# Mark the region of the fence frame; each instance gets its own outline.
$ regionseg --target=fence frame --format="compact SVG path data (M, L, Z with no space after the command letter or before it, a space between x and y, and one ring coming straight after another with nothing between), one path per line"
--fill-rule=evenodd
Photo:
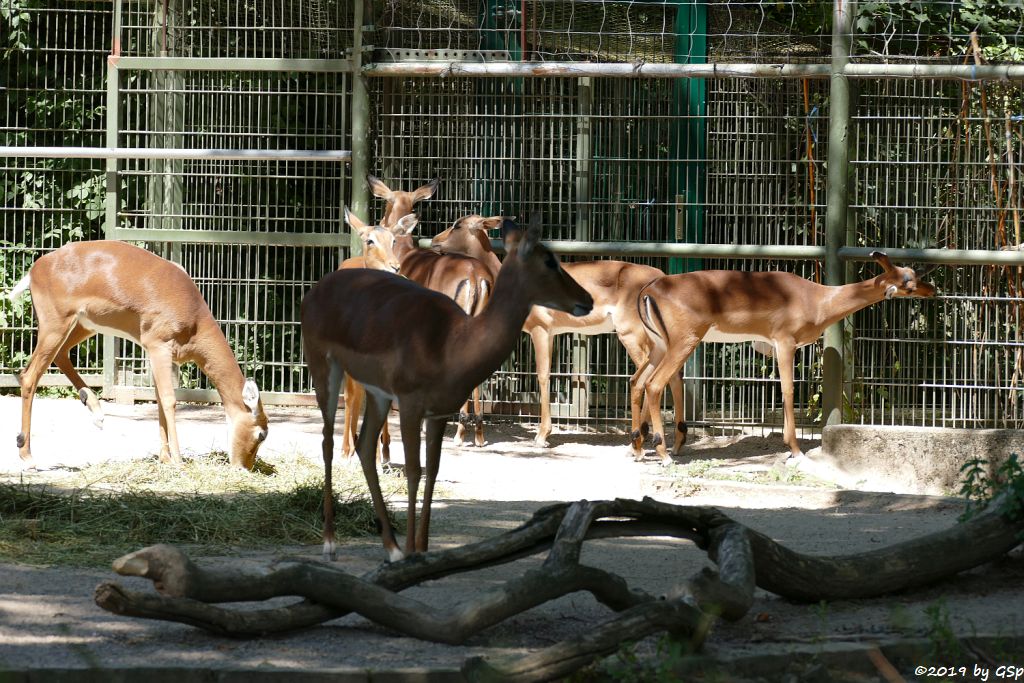
M338 59L144 57L120 55L122 0L114 0L114 41L107 63L107 127L105 148L0 148L0 156L48 157L73 156L106 159L107 188L105 237L139 242L268 245L348 248L357 254L361 247L357 236L347 231L330 234L304 234L121 228L118 224L120 159L175 159L316 160L351 164L349 196L355 214L367 215L371 197L364 179L370 167L370 99L366 78L518 78L676 78L829 79L830 111L825 246L703 244L699 243L554 241L547 244L557 253L594 256L672 256L706 258L821 260L826 284L839 285L850 281L849 262L869 260L870 249L847 246L850 163L850 113L853 103L849 79L954 79L968 81L1024 81L1024 65L955 65L850 63L854 6L849 0L833 0L832 56L829 63L801 64L697 64L541 62L491 62L427 59L429 51L406 50L403 57L373 62L372 26L366 24L367 0L355 0L353 46L346 57ZM136 149L119 147L121 82L124 73L131 70L156 71L289 72L346 73L352 77L351 116L352 150ZM850 321L835 324L826 332L823 362L823 426L841 423L845 375L843 329ZM1024 266L1024 251L879 248L896 261L959 265ZM104 335L103 374L83 377L91 385L113 390L115 377L113 336ZM312 394L265 393L266 403L310 404ZM216 390L178 390L182 400L218 401ZM45 374L41 385L66 385L61 375ZM0 375L0 386L18 386L13 375ZM138 398L152 398L152 390L134 389ZM573 392L576 401L585 400L585 392ZM587 238L586 226L580 226L580 238ZM583 102L580 111L589 111Z

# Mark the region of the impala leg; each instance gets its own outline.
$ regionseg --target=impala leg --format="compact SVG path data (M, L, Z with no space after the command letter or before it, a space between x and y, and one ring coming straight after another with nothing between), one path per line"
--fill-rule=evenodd
M699 343L699 338L690 335L689 339L681 340L677 346L666 350L662 359L657 358L661 355L659 348L652 349L651 362L656 367L646 384L645 399L649 410L654 443L657 453L665 463L672 462L665 444L664 430L661 413L661 400L665 388L670 382L673 375L677 376L680 369Z
M146 347L149 352L157 399L161 441L160 462L181 463L181 457L175 422L176 400L174 388L174 364L170 352L163 347Z
M642 420L642 392L636 392L635 388L642 372L648 367L648 360L649 354L646 339L640 339L638 335L626 331L618 332L618 337L637 369L630 378L631 430L631 452L636 460L642 456L642 450L643 440L646 435L646 427Z
M21 386L22 412L21 430L16 439L20 458L28 466L32 467L32 460L30 444L31 415L34 398L40 378L53 361L64 343L77 323L74 317L60 318L45 317L46 313L40 310L43 306L37 306L37 315L40 321L37 342L27 367L18 377Z
M358 421L365 397L365 392L362 386L353 380L350 375L346 375L344 385L344 402L345 406L344 427L341 450L342 454L349 459L355 454L355 446L358 430Z
M474 388L473 395L474 411L475 443L477 447L483 447L486 443L483 425L482 400L482 389L478 386Z
M387 414L381 428L379 443L379 449L377 458L380 465L390 465L390 448L391 440L388 423Z
M466 425L470 422L470 402L468 399L460 409L457 419L457 423L456 432L453 438L453 444L457 447L461 447L465 442Z
M533 327L529 332L534 348L538 381L538 390L541 414L540 423L534 444L539 447L549 447L548 438L552 430L550 408L550 375L553 340L548 331L541 326Z
M644 399L646 385L656 368L648 357L637 369L630 379L631 415L630 451L635 460L640 460L643 456L643 445L649 430L649 424L644 419L649 411Z
M684 406L685 408L683 382L679 371L672 374L669 380L669 385L673 400L675 423L675 430L672 454L673 456L680 455L687 438L688 429L685 421Z
M433 492L439 468L444 429L446 422L441 419L428 419L426 425L426 437L425 441L426 457L426 476L425 487L416 539L416 552L424 552L428 551L429 530Z
M388 516L386 506L381 492L376 460L376 447L381 427L386 420L391 403L388 397L370 392L366 399L366 406L357 446L360 462L377 516L383 543L389 561L393 562L403 559L404 555L400 549ZM407 472L409 459L408 443L406 445Z
M69 352L79 344L96 333L80 325L77 325L71 332L56 355L53 362L70 381L78 393L80 400L91 412L94 424L99 428L103 427L104 414L101 406L95 394L86 384L71 362Z
M793 344L777 342L775 346L784 406L784 428L783 435L785 444L790 447L792 457L798 457L803 455L796 436L794 398L794 371L795 349Z
M331 562L336 556L332 474L334 430L342 374L340 368L323 356L306 347L305 353L323 423L322 434L322 456L324 464L324 482L323 501L324 517L323 540L323 558Z
M400 422L403 445L405 456L405 471L408 489L407 510L406 554L410 554L416 551L416 537L417 533L416 518L416 503L422 471L420 455L421 434L421 413L403 404L401 407Z

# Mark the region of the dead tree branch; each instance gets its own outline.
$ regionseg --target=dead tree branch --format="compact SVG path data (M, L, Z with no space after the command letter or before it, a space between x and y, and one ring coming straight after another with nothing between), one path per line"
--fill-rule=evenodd
M98 606L118 614L182 622L226 636L247 637L306 627L354 612L396 631L424 640L456 644L516 614L571 592L588 591L618 614L581 638L561 643L516 662L467 661L466 674L481 680L535 680L561 676L617 648L621 642L665 630L699 647L714 616L737 621L750 610L756 585L790 599L812 601L870 597L927 583L991 560L1017 546L1024 523L1003 517L997 498L986 511L950 529L866 553L829 557L797 553L738 523L715 508L671 505L648 499L559 504L542 509L520 528L478 543L412 557L358 577L323 562L289 558L259 572L198 567L178 549L165 545L152 546L119 558L113 565L118 574L150 578L159 594L132 592L110 581L99 585L95 597ZM718 572L706 568L680 583L666 600L632 588L616 574L579 564L583 542L597 538L654 535L691 539L718 564ZM400 594L404 588L429 580L507 562L548 550L542 566L455 605L438 608ZM303 598L292 604L271 609L235 610L214 603L259 601L282 596Z

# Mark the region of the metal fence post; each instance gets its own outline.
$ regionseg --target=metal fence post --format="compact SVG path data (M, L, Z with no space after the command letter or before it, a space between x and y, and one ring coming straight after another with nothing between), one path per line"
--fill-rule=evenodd
M592 80L588 77L578 78L578 95L579 113L577 118L576 139L577 168L576 173L576 239L582 241L590 241L591 235L592 161L593 157L592 138L592 119L593 89ZM572 348L571 401L575 415L586 418L589 414L590 398L589 370L590 352L590 336L574 334L572 340Z
M369 133L370 103L365 79L361 72L363 53L363 34L366 3L362 0L356 0L354 8L353 58L351 152L350 179L351 183L350 206L354 214L369 221L369 190L365 180L369 169L370 146ZM350 255L354 256L362 254L362 242L357 233L353 230L350 234Z
M116 65L119 49L119 32L115 32L113 49L107 65L106 122L106 138L105 143L108 148L117 148L119 140L120 114L120 71ZM118 214L120 206L120 161L117 157L106 159L106 187L104 237L112 240L118 226ZM116 369L116 338L110 334L104 334L102 338L102 363L103 391L109 397L114 388ZM116 3L115 9L118 13L114 23L115 31L119 29L119 17L120 3Z
M843 74L851 52L854 5L853 0L834 0L830 92L829 133L827 163L827 199L824 270L825 284L834 286L845 284L845 267L839 257L839 249L845 245L849 204L849 165L851 90L848 77ZM843 322L838 322L825 331L822 365L822 426L841 424L842 416L844 380L843 347Z

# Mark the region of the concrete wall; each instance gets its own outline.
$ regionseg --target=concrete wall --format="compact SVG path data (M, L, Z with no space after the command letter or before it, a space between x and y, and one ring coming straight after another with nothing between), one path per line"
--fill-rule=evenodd
M824 427L821 452L815 459L838 471L842 476L841 484L869 490L945 495L958 493L960 486L960 469L969 459L982 458L989 462L990 472L1014 452L1024 460L1024 430L988 430L850 425Z

